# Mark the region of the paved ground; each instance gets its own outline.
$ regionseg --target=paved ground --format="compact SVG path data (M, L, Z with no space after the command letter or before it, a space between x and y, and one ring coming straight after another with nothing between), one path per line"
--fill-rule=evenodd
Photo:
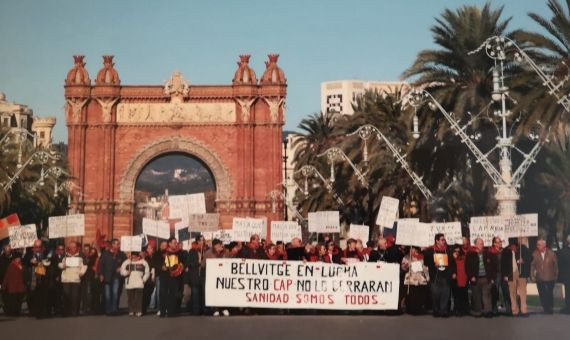
M535 340L558 339L568 339L570 316L533 314L528 318L514 318L500 317L492 319L477 319L469 317L442 319L435 319L429 316L363 316L341 315L297 316L257 316L199 317L182 316L174 318L159 318L153 315L140 318L133 318L126 316L111 317L97 316L37 320L26 317L12 319L0 316L0 339L137 339L141 340L154 339L170 340L179 339L253 339L257 340L272 339L356 340L365 339L419 339L423 340L436 339L484 340L531 339Z

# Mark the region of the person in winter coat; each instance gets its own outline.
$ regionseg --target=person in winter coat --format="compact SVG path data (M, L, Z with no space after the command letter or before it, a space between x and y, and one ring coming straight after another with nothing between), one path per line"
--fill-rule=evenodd
M118 311L121 284L122 278L120 274L120 268L122 264L126 259L126 255L120 250L120 241L114 238L103 252L99 261L98 271L100 282L103 283L105 306L105 315L116 315Z
M201 264L201 274L204 278L206 277L207 259L215 259L226 258L222 241L218 239L214 239L212 242L212 248L208 250L204 253L204 258ZM221 316L219 315L229 316L230 314L227 308L214 308L212 316ZM205 280L203 280L203 281L205 285ZM203 287L203 288L205 292L205 287Z
M141 258L140 253L134 251L129 258L122 263L120 270L120 274L127 279L125 279L125 288L127 292L128 302L129 316L135 316L139 317L143 315L143 310L142 306L143 300L143 291L145 282L147 281L150 275L150 269L148 264L145 260Z
M473 314L476 316L492 317L492 299L491 290L498 274L498 259L496 254L484 249L484 241L480 238L475 239L475 252L469 252L466 256L466 273L472 288L472 304Z
M184 271L183 255L176 239L172 237L168 240L168 247L163 255L163 260L161 268L161 275L160 298L161 302L160 307L160 317L175 316L178 312L180 304L179 302L182 293L181 288L183 284L183 276L182 275Z
M332 240L330 240L325 243L326 251L326 253L323 258L323 262L327 263L331 263L340 264L341 252L340 248L338 248Z
M260 239L258 235L252 235L250 238L250 242L244 247L240 251L237 257L247 259L266 259L266 254L263 247L260 242Z
M565 307L561 311L561 313L570 314L570 235L568 235L566 239L566 246L558 252L559 281L564 284L565 294Z
M424 265L424 260L422 255L418 248L412 247L409 254L404 257L401 264L401 269L405 272L404 281L405 302L406 310L409 314L417 315L425 313L428 292L429 272L428 267Z
M341 262L345 264L349 264L355 262L362 262L364 258L357 250L356 247L356 240L351 238L347 242L347 248L343 251L341 259Z
M23 259L23 262L26 269L26 277L28 294L27 301L29 309L31 315L37 318L44 318L48 316L49 283L48 270L51 264L49 259L48 252L45 248L41 240L35 240L32 248L27 251Z
M429 248L424 251L424 263L428 268L430 281L429 285L432 299L432 307L434 317L449 317L449 312L451 293L451 281L456 279L457 273L455 261L450 248L448 248L444 234L439 233L434 236L434 246Z
M536 282L542 307L545 314L553 314L554 299L553 294L554 286L558 277L558 263L556 254L551 250L547 248L545 240L542 239L537 241L536 249L533 254L533 259L531 265L531 276Z
M504 311L505 315L512 315L512 311L508 284L502 278L502 268L501 270L503 247L503 240L499 237L495 236L492 240L492 245L488 249L488 251L496 256L498 261L498 275L492 287L492 311L493 315L498 316L500 311L499 310L499 304L502 294L502 300L504 304Z
M468 281L465 266L465 262L466 252L474 251L469 247L458 246L453 247L453 256L456 266L457 273L456 277L452 282L452 292L454 304L454 314L457 316L464 316L469 314L470 308L468 286ZM468 238L466 242L470 242Z
M71 242L63 260L58 265L62 271L61 276L61 280L63 287L64 309L64 316L78 316L79 314L80 301L81 279L87 269L84 258L79 251L79 244L76 242Z
M530 269L532 258L530 251L525 245L519 245L518 239L510 239L508 247L503 250L501 261L501 273L504 282L508 284L511 303L512 316L527 316L527 283L530 273ZM520 309L517 299L518 295L520 298Z
M11 316L19 316L21 312L21 308L26 289L24 281L24 267L23 267L21 254L17 252L11 252L11 260L5 271L1 287L4 299L4 310L6 315Z
M202 247L203 247L203 243L193 242L191 248L188 253L186 265L186 272L185 276L190 288L190 302L187 307L188 311L191 315L202 315L204 311L204 304L205 300L202 282L203 281L205 287L205 276L202 280L201 270L204 254Z

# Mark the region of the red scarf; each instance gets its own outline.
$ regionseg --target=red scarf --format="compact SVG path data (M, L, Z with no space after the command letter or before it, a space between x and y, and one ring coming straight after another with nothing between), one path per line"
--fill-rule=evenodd
M489 247L488 250L491 254L498 254L502 251L501 250L496 248L497 247L491 246L493 247Z
M434 252L443 253L447 252L447 245L441 246L441 247L436 244L435 243L433 247L434 251Z

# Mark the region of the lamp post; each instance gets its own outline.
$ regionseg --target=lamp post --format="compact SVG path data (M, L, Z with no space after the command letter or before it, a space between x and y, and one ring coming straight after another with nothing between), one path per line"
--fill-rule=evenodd
M422 180L411 168L398 148L390 142L390 140L378 129L372 125L368 124L360 127L355 131L347 135L349 137L357 134L364 142L363 160L366 164L368 161L368 148L367 141L374 135L379 141L383 141L386 144L396 160L396 162L400 164L412 179L415 186L421 191L425 198L429 200L433 199L433 196L431 192L425 185Z
M321 157L326 156L329 162L331 167L330 179L329 181L334 184L335 179L335 172L334 165L336 161L340 161L344 160L350 165L363 187L368 188L368 183L364 175L354 164L350 159L339 147L333 147L326 150L322 153L316 156Z
M10 190L12 186L19 177L19 176L24 170L28 165L36 163L41 164L42 168L42 173L40 177L44 176L44 171L43 166L51 161L54 163L62 157L56 153L49 152L42 150L37 150L21 165L12 177L8 176L8 182L1 184L4 191Z
M493 113L502 120L498 129L500 134L497 138L497 144L490 150L484 153L480 150L472 140L474 136L469 136L466 131L478 117L474 117L463 126L448 112L443 107L429 92L419 89L411 91L408 95L408 102L416 109L425 102L429 102L430 108L439 110L450 124L452 132L460 138L462 143L466 145L493 181L496 189L495 197L499 204L498 213L502 216L511 216L516 214L516 205L519 198L519 192L520 182L531 164L535 162L536 157L543 146L548 140L548 131L543 138L537 133L528 134L530 139L536 141L530 152L526 153L515 146L507 124L507 118L511 113L506 107L506 100L508 96L508 89L504 82L504 63L507 53L506 49L512 46L518 51L515 55L515 60L525 60L538 75L545 81L544 85L550 89L550 93L556 97L565 110L570 109L570 100L567 95L559 95L559 89L561 85L568 77L559 84L555 84L551 77L546 76L526 54L511 40L505 37L491 37L485 41L481 47L469 54L476 53L484 48L488 56L496 62L493 71L493 85L492 100L500 105L500 109ZM517 169L512 173L511 153L513 149L521 154L524 159ZM499 168L492 164L488 157L495 150L500 150ZM413 132L415 138L419 138L418 114L414 115ZM541 126L541 122L536 122Z
M295 172L295 174L299 173L303 176L305 180L304 184L304 188L303 192L305 196L309 194L308 183L309 178L314 177L318 177L324 184L326 188L333 196L339 205L344 205L344 203L335 191L333 187L331 182L323 177L321 173L313 166L309 165L305 165Z

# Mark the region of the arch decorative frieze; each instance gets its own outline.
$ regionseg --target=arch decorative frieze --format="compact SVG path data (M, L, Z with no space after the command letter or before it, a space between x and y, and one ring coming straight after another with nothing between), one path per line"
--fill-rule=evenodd
M133 201L135 185L138 176L147 164L157 157L163 154L175 152L187 153L201 160L212 171L216 184L217 201L229 200L232 192L231 179L228 170L218 155L209 148L198 141L179 137L172 137L174 138L160 139L146 146L130 160L125 172L120 180L120 201Z

